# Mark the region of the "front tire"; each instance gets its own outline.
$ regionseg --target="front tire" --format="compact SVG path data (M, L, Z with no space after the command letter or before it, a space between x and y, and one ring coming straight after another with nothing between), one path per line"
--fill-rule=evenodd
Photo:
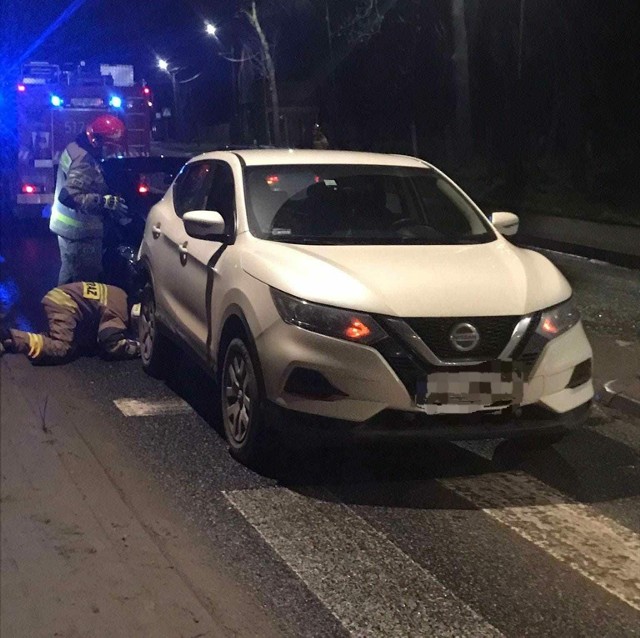
M166 374L166 366L169 358L171 345L168 339L160 333L157 315L157 310L154 293L151 284L147 282L142 291L139 324L139 335L142 365L145 372L154 377L161 378Z
M243 340L238 337L231 339L226 348L220 379L222 417L225 434L232 455L241 462L249 466L256 465L260 460L264 461L266 436L263 409L264 400L258 363Z

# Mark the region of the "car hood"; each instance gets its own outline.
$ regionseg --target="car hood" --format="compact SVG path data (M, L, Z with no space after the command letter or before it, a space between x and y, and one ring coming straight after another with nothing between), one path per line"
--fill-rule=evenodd
M570 296L571 288L566 280L550 261L538 253L516 247L501 238L486 244L451 246L314 246L287 244L251 238L242 251L242 267L247 273L268 285L303 299L333 306L402 317L435 316L462 316L522 315L559 303Z

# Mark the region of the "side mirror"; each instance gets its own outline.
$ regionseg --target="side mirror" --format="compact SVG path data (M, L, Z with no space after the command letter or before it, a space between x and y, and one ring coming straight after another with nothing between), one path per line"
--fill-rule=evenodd
M502 235L507 236L513 235L517 233L519 226L519 219L516 214L509 212L495 212L491 214L491 221L494 226Z
M215 211L201 210L190 211L185 213L182 218L187 234L196 238L215 240L221 240L225 234L225 222L221 214Z

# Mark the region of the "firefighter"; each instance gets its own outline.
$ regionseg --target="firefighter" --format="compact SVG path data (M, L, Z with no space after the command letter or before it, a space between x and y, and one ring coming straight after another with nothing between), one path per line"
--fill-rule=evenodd
M61 155L58 169L56 186L50 221L50 230L58 236L61 261L58 285L79 281L94 281L101 279L102 261L103 214L110 213L122 220L127 214L127 207L123 198L110 194L99 162L102 156L105 145L124 148L125 126L121 120L109 113L97 117L76 140L68 145Z
M120 288L96 282L76 282L57 287L47 293L41 301L49 324L49 330L45 335L13 329L0 328L0 355L5 352L26 354L31 361L46 364L63 363L82 353L93 353L96 348L106 357L116 359L129 359L139 356L140 348L138 341L128 336L128 306L126 293Z

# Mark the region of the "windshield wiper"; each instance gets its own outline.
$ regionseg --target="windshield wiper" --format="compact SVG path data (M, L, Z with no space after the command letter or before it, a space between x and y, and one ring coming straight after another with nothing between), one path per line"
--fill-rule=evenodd
M312 238L287 235L273 236L271 235L265 238L275 242L284 243L314 245L334 245L335 241L323 238Z

